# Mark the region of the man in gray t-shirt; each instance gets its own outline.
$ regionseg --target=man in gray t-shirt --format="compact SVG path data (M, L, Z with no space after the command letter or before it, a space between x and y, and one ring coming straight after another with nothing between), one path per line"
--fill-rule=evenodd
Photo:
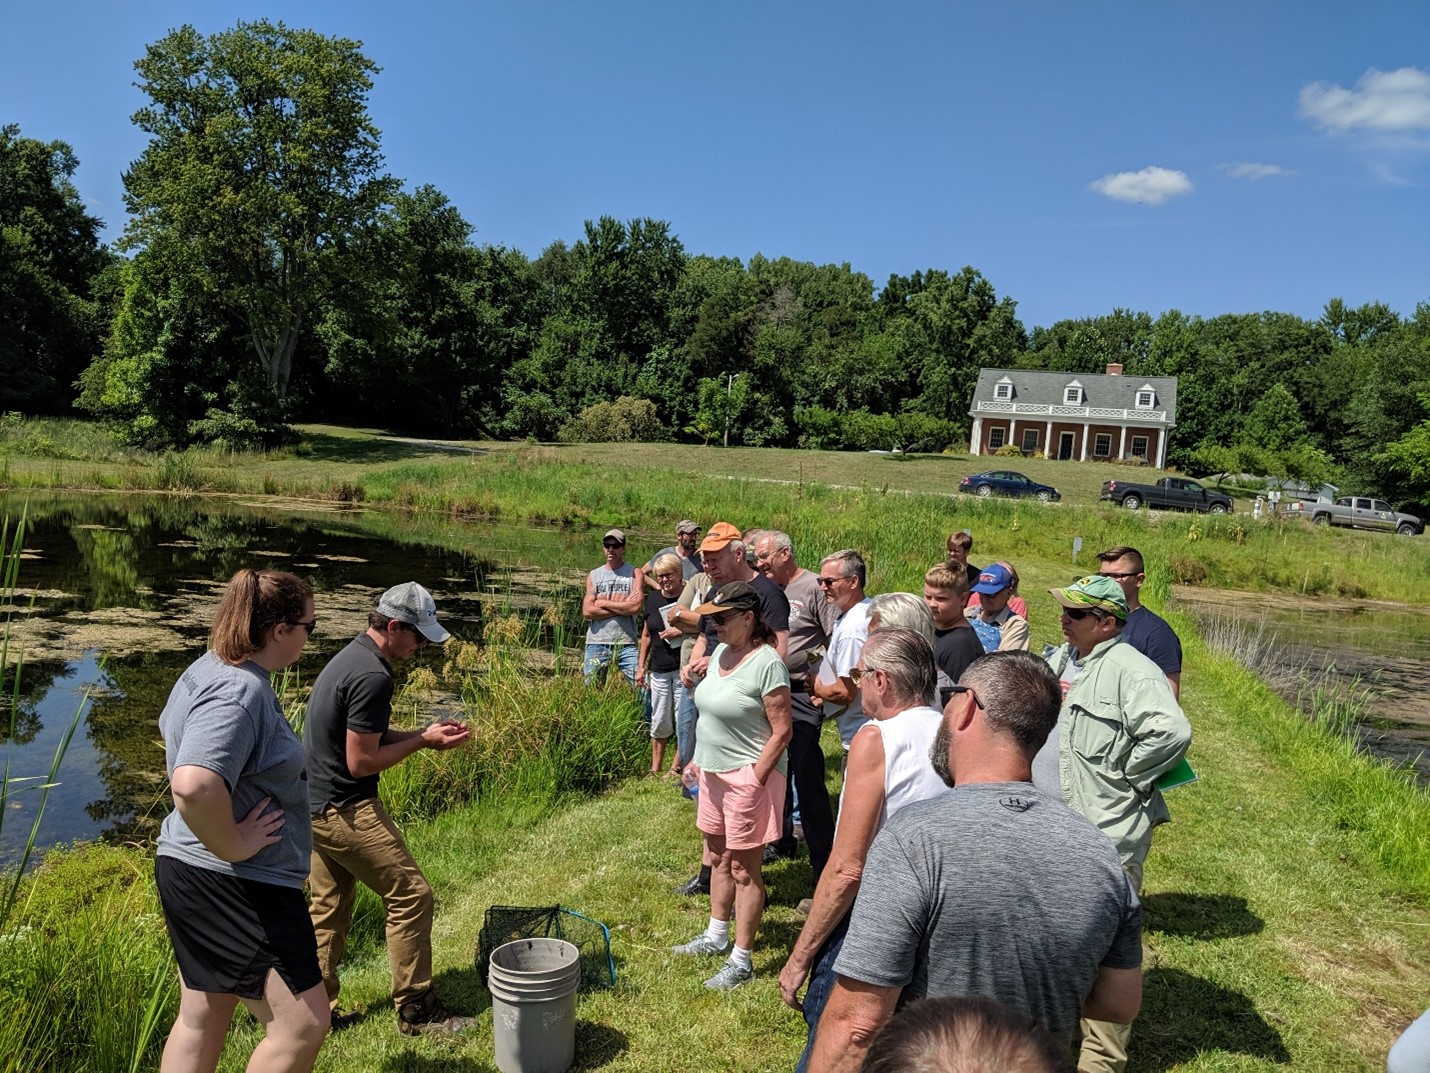
M890 1018L899 1002L924 997L983 995L1027 1012L1070 1048L1082 1015L1126 1023L1134 1017L1141 1003L1141 908L1110 842L1095 826L1033 788L1029 762L1058 718L1061 686L1042 660L1021 651L986 654L967 668L946 711L930 760L951 791L900 810L879 833L870 850L847 936L835 965L838 978L819 1024L809 1073L856 1070L874 1030Z
M588 624L583 662L583 676L586 682L603 678L613 660L630 682L635 680L639 636L636 617L641 611L644 599L643 579L645 572L624 562L626 539L621 529L611 529L605 533L603 540L605 562L587 575L582 613Z

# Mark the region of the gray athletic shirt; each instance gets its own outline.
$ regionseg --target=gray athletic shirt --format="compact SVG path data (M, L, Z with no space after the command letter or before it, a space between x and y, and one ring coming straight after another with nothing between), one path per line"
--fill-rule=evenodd
M1072 1043L1083 1004L1100 967L1133 968L1141 965L1141 909L1110 840L1090 823L1024 782L964 785L900 809L878 833L869 852L850 927L835 966L837 973L872 985L902 987L901 1004L925 997L985 995L1029 1013L1062 1042Z
M220 860L194 835L176 809L163 820L156 852L197 867L280 886L301 888L308 875L312 841L304 748L284 717L265 672L251 661L234 668L210 650L187 668L172 689L159 720L169 777L180 766L202 767L222 776L231 794L235 821L240 820L265 796L285 815L277 843L267 846L246 861L231 863Z
M636 615L620 615L589 620L586 638L586 644L612 644L637 643L639 635ZM596 597L622 597L630 595L634 582L635 567L625 562L615 571L604 565L591 571L589 575Z

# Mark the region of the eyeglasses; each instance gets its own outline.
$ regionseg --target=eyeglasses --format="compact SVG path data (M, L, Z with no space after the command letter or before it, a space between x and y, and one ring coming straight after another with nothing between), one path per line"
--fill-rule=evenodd
M823 588L829 588L837 581L846 579L842 577L828 578L820 576L815 579L817 584Z
M1123 579L1135 577L1139 575L1141 571L1118 572L1106 571L1101 571L1098 576L1116 579Z
M624 547L623 543L615 541L603 541L603 547L607 549L614 549Z
M1092 616L1100 620L1105 617L1102 613L1092 609L1076 609L1064 608L1063 613L1070 619L1074 621L1081 621L1088 616Z
M414 624L398 621L397 625L403 630L411 633L417 638L418 646L421 647L430 643L427 637Z
M952 694L968 693L973 698L976 708L980 710L985 710L985 707L973 687L954 684L956 685L945 687L946 691Z
M316 617L309 621L299 621L286 623L291 627L301 627L305 629L307 635L311 636L316 628L318 621Z
M662 573L657 573L653 575L657 581L666 581L679 579L682 575L678 573L666 572Z
M730 611L710 616L712 621L718 626L723 626L728 624L731 620L744 613L737 611Z

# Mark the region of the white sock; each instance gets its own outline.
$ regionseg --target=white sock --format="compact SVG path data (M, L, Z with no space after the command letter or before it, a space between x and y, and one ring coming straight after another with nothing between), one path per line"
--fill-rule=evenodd
M728 960L743 970L748 970L752 969L752 954L751 950L741 948L737 946L734 946Z
M717 920L712 917L709 922L707 929L706 936L713 941L723 946L729 941L730 922Z

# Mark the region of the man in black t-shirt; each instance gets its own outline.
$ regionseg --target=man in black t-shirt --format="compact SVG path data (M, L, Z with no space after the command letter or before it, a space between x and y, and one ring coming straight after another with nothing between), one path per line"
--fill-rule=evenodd
M423 586L410 582L389 589L378 599L367 629L328 663L314 683L305 720L304 739L310 785L313 838L310 880L312 917L326 990L337 1023L338 970L349 929L357 882L361 882L382 897L386 913L386 936L399 1029L404 1035L462 1030L473 1020L449 1013L433 992L431 958L432 890L378 797L379 774L423 748L446 750L463 744L471 734L465 724L443 719L415 732L391 729L392 661L409 659L424 643L444 643L450 635L436 620L435 602Z

